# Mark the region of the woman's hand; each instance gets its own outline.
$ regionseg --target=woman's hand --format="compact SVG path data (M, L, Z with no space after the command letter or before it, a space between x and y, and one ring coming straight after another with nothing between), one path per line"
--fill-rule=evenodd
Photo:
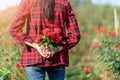
M63 47L61 46L57 46L57 49L56 50L52 49L50 49L51 53L51 57L52 56L57 53L61 51L62 49L63 51Z
M62 50L64 48L62 46L58 46L56 50L49 48L46 46L38 46L40 45L36 43L32 43L32 44L28 42L25 42L25 44L26 44L36 49L37 49L37 50L40 54L41 55L46 58L50 58L54 56L54 54Z
M42 46L38 46L40 45L36 43L32 43L26 42L24 43L27 44L27 45L32 47L36 49L40 54L42 56L46 58L48 58L52 57L51 54L51 52L47 46L46 47Z

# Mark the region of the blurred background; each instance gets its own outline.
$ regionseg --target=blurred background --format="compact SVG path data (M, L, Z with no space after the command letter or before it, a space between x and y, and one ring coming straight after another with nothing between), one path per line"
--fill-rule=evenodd
M66 79L64 80L120 80L120 78L118 79L109 79L110 71L105 70L106 71L98 75L94 71L94 66L98 64L97 60L99 55L91 55L91 50L93 46L94 43L98 37L96 39L96 36L100 35L104 32L106 32L110 30L115 30L115 14L118 22L119 24L120 8L120 0L69 0L71 3L76 14L78 22L80 27L81 35L81 40L78 45L70 50L70 65L67 69ZM21 0L11 0L13 1L7 0L0 0L0 80L27 80L26 77L26 75L24 73L24 69L20 67L19 66L19 57L21 50L20 46L15 43L14 42L8 33L8 29L16 10L18 5L19 4ZM100 48L100 46L97 46L97 48ZM101 65L101 68L105 67ZM99 69L102 70L104 71L103 69ZM115 13L116 11L116 15Z

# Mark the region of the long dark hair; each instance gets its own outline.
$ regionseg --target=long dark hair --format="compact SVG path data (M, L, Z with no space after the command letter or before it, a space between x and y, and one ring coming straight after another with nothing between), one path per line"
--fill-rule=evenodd
M55 1L53 0L42 0L42 6L45 13L45 16L49 19L53 19L54 18L54 14L53 10L54 10Z

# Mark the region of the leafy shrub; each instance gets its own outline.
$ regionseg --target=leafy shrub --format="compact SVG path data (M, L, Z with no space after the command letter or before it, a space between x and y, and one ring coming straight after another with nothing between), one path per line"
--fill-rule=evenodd
M100 76L102 79L109 80L120 80L120 35L116 35L115 31L109 31L108 33L104 33L97 36L98 41L95 43L94 47L91 51L92 54L96 55L96 62L94 66L94 70L93 70L95 74Z

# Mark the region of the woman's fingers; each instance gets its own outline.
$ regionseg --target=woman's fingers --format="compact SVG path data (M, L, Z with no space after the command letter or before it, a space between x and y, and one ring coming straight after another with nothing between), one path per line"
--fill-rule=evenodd
M36 49L40 48L39 47L39 44L35 43L32 43L26 42L24 43Z
M45 47L41 46L38 48L37 49L41 56L42 56L46 58L48 57L47 51L46 51Z
M46 58L48 58L52 57L51 54L51 52L48 52Z
M50 58L50 55L51 53L48 47L43 47L43 54L47 57L45 58Z
M39 45L37 43L33 43L25 42L25 45L26 43L29 47L30 46L34 48L38 48Z
M51 51L50 50L47 46L40 46L36 43L32 43L26 42L24 43L26 44L36 49L37 49L37 50L40 54L42 56L46 58L49 58L53 56Z
M43 49L42 48L38 48L40 49L37 49L41 56L45 57L47 56L43 53Z
M50 49L46 46L42 46L41 48L42 56L43 54L45 58L50 58L51 57L51 53Z
M32 47L33 45L31 43L27 42L24 43Z

